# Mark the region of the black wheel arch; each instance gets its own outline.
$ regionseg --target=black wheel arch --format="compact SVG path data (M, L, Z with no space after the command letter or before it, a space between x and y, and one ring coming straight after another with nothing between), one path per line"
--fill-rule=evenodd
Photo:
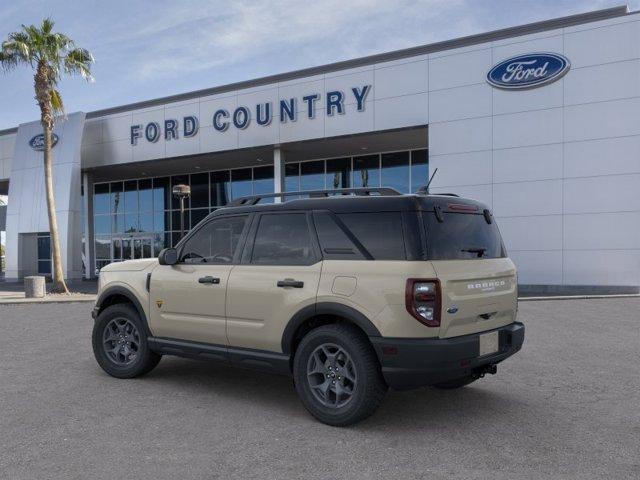
M95 314L95 318L107 307L115 304L124 303L129 303L133 305L141 319L148 337L152 336L148 324L145 312L138 298L130 290L123 286L117 285L107 288L101 292L96 302L94 310Z
M315 304L309 305L296 312L289 321L283 333L281 344L282 351L286 354L292 354L299 332L307 323L316 319L331 317L337 317L348 323L352 323L358 327L369 337L380 337L381 333L373 323L363 314L352 307L343 304L332 302L320 302ZM320 323L331 323L326 321Z

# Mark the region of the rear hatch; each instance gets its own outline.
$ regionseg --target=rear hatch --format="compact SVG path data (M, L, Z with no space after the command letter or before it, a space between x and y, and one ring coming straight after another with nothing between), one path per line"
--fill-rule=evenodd
M489 211L470 203L457 203L453 201L431 211L422 212L427 241L427 254L440 281L441 293L441 319L439 336L443 338L465 335L494 329L515 322L517 307L517 282L515 266L507 256L498 228Z

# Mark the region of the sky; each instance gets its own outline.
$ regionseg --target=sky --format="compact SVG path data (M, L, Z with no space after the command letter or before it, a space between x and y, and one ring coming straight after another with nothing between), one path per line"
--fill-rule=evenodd
M93 69L95 82L88 84L79 78L63 79L60 88L67 112L96 110L335 62L567 15L624 4L619 0L316 0L312 2L287 0L244 1L192 0L46 0L0 0L0 39L5 40L10 32L18 30L22 24L39 23L44 16L51 16L56 22L56 29L74 39L79 46L89 49L96 59ZM0 130L38 119L39 115L33 96L32 73L24 67L10 72L0 71ZM627 1L631 11L640 8L640 0Z

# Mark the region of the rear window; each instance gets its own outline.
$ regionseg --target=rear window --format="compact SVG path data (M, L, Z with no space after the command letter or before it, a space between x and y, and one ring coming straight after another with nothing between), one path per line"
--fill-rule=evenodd
M482 259L507 257L499 231L494 220L490 225L482 214L460 213L447 212L443 214L443 221L439 222L434 212L425 212L423 215L426 232L427 244L427 253L430 260Z
M405 260L406 256L404 242L402 218L400 212L377 212L373 213L357 213L339 214L338 217L350 231L371 255L376 260Z

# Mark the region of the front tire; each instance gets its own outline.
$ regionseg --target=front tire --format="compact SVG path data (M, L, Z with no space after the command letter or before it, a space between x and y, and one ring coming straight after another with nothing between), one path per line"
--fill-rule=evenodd
M92 343L95 358L102 369L111 376L124 379L138 377L151 371L160 362L161 356L148 348L146 329L137 311L130 304L116 304L108 307L99 314L94 325L92 337Z
M382 376L378 359L366 336L355 326L344 324L333 324L319 327L308 333L302 340L295 354L293 369L296 390L305 408L320 422L334 426L347 426L363 420L373 414L379 406L388 388Z

